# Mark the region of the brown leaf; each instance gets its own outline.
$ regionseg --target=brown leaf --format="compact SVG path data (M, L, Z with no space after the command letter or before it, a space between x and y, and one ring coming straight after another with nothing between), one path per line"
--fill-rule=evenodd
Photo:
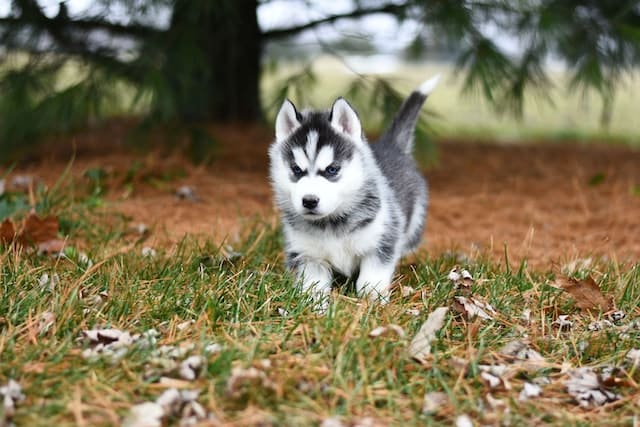
M62 252L65 246L65 241L60 239L54 239L38 243L37 247L38 249L38 253L43 254L58 254Z
M15 227L10 219L6 218L0 225L0 243L6 246L13 242L15 235Z
M587 279L580 280L572 278L561 277L554 282L553 286L562 289L572 296L575 301L576 306L582 310L593 311L600 311L605 312L611 310L613 306L611 299L604 296L601 291L598 285L590 275Z
M41 218L34 212L30 212L24 220L24 224L19 237L20 241L25 244L37 244L57 239L57 236L59 224L57 217L51 216Z
M411 357L420 362L424 361L431 351L431 343L435 340L437 332L443 327L445 321L445 317L448 311L448 307L438 307L430 314L417 333L409 345L408 352Z
M405 334L403 328L395 324L388 324L390 325L375 327L369 334L369 338L376 338L381 336L386 335L392 332L396 334L400 338L404 338Z
M465 318L470 319L477 317L487 320L494 320L493 315L497 314L496 310L489 304L483 301L478 297L455 296L452 306L453 311L462 314Z

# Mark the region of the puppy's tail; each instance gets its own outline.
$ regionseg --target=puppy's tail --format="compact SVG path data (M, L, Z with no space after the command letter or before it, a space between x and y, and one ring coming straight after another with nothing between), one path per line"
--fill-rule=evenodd
M390 126L385 132L380 139L381 142L396 144L404 153L410 154L413 150L414 132L421 108L424 102L429 95L436 87L440 79L440 74L439 74L422 83L417 89L412 92L402 105L393 120Z

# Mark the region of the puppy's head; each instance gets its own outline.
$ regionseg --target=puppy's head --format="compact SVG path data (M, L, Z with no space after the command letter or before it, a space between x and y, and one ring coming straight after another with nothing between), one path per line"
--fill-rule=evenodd
M299 113L290 101L285 100L277 116L276 123L276 138L269 150L271 164L270 171L277 204L283 211L296 214L309 221L313 221L332 216L339 216L348 210L354 202L366 179L362 152L366 149L366 143L363 138L361 124L357 114L344 99L340 98L334 102L330 111L317 112L313 111Z

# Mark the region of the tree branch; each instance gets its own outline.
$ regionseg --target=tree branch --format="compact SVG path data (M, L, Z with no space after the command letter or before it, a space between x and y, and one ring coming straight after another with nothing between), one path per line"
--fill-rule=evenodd
M145 38L163 33L163 30L157 30L151 27L135 24L123 25L107 21L97 16L83 19L70 19L66 11L66 6L62 3L61 8L57 16L49 19L43 12L37 0L14 0L20 12L17 16L4 17L0 17L0 25L4 24L10 27L17 26L31 25L35 28L42 29L52 33L57 33L61 34L70 29L84 31L104 30L116 35L132 36Z
M145 38L151 36L155 36L163 34L164 30L159 30L154 28L135 24L123 25L106 21L98 18L78 19L68 19L62 22L56 22L56 18L45 18L46 21L36 22L20 17L0 17L0 25L16 26L33 25L37 27L43 24L59 25L61 23L71 29L86 31L103 30L107 31L114 35L119 35Z
M346 13L332 15L300 25L266 31L262 33L263 39L272 39L290 36L311 28L324 24L334 22L342 19L357 18L368 15L378 13L399 14L408 8L409 4L385 4L387 5L369 8L358 8Z

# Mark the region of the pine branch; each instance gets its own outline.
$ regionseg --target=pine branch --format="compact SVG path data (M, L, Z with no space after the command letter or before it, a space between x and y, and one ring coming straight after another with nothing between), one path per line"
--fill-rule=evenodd
M4 25L18 27L29 25L45 29L50 26L56 26L63 25L70 29L86 31L100 30L104 30L114 35L128 36L142 38L147 38L164 34L164 30L159 30L151 27L134 24L123 25L111 22L95 17L84 19L69 19L62 21L44 16L44 19L40 19L36 21L19 16L20 17L0 17L0 26Z
M103 68L109 69L124 78L134 81L139 78L139 73L134 64L118 59L116 50L102 47L92 46L85 35L86 31L105 30L110 32L114 35L119 35L146 39L163 33L163 31L139 25L123 25L112 23L96 17L85 19L70 19L64 12L53 18L49 18L43 13L36 0L14 0L20 12L17 16L0 18L0 26L5 25L4 33L0 39L0 43L7 47L37 54L56 53L75 57ZM33 32L49 35L54 46L49 46L43 50L35 46L31 46L23 40L12 37L12 28L30 28Z
M386 4L382 6L367 8L358 8L346 13L332 15L300 25L266 31L262 33L262 37L266 40L290 36L315 27L319 25L330 23L343 19L357 18L372 14L379 13L397 14L401 13L407 9L410 4Z
M45 30L55 37L54 33L61 34L65 32L76 30L86 31L103 30L107 31L114 35L119 35L146 38L164 33L163 31L147 26L136 24L131 24L125 25L114 23L98 17L93 17L81 19L70 19L64 8L64 14L62 9L56 17L49 18L43 13L41 8L36 0L14 0L20 11L19 15L10 17L0 17L0 25L6 25L10 27L21 27L26 25L30 25L37 29Z

